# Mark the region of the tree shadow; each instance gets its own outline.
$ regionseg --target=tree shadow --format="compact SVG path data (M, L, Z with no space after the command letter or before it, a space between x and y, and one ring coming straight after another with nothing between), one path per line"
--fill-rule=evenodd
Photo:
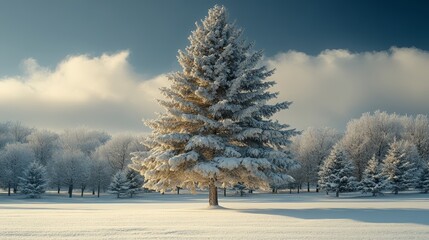
M309 209L249 209L237 210L246 213L276 215L296 218L316 220L331 219L348 219L362 222L373 223L405 223L414 224L429 225L429 210L425 209L414 209L410 208L398 209L381 209L361 208L357 209L351 208L328 208L324 209L314 208Z

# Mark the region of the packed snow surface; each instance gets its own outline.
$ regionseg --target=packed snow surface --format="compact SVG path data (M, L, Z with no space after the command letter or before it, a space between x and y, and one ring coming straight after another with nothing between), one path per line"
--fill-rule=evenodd
M339 199L322 193L278 194L248 194L243 197L236 196L220 197L221 208L208 208L206 193L176 195L170 194L146 193L132 199L117 199L110 195L104 195L99 199L90 196L69 198L51 193L40 199L25 199L21 196L7 197L3 192L0 196L0 239L80 239L217 239L379 239L429 239L429 194L401 193L397 196L389 194L378 197L372 197L355 194L342 194Z

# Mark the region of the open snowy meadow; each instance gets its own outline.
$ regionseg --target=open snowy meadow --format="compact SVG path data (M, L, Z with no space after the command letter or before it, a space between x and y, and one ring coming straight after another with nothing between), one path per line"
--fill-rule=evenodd
M0 239L77 239L81 240L86 239L330 239L429 239L429 195L416 193L401 193L397 196L389 194L377 198L355 194L343 194L339 199L322 193L280 194L252 194L242 197L237 196L219 197L221 208L215 209L208 209L207 194L201 193L195 195L187 194L176 195L170 194L146 193L132 199L117 199L110 195L104 195L99 199L87 196L83 198L75 197L71 199L48 194L41 199L25 199L21 196L0 196Z

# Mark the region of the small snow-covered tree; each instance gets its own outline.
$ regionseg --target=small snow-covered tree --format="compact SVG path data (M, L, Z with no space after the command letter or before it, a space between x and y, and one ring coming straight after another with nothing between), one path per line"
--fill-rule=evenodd
M116 194L118 199L121 195L128 195L128 193L130 186L130 181L127 179L126 172L122 171L118 171L113 177L110 185L109 186L109 193Z
M126 171L126 177L129 182L129 188L127 192L131 198L136 194L142 192L142 188L144 181L143 177L140 174L140 173L133 169L129 168L127 168Z
M10 195L12 188L14 193L16 193L18 189L19 181L20 177L23 177L24 171L33 160L34 162L34 155L30 148L28 144L18 143L12 143L6 145L0 153L0 182L3 188L8 189L8 195Z
M377 194L381 194L384 189L386 188L387 184L387 182L385 176L384 176L382 171L382 167L379 160L376 159L375 154L368 162L367 167L364 172L363 177L359 185L358 189L364 193L372 193L373 196L376 196Z
M340 146L337 143L333 148L330 154L323 163L319 172L319 184L321 188L326 190L328 194L331 191L336 193L336 197L339 197L339 193L344 192L353 191L356 186L356 181L353 175L354 168L350 160L348 160Z
M399 191L407 190L409 188L414 187L418 179L418 172L416 167L419 162L419 156L416 149L415 145L408 141L403 140L397 141L396 140L391 144L387 155L383 162L384 163L383 172L388 182L390 189L397 195Z
M290 102L267 104L279 94L267 91L275 82L264 80L274 72L259 64L263 55L261 51L253 51L252 46L241 39L242 31L228 22L226 9L222 6L216 6L209 10L208 16L198 25L189 38L190 43L185 52L180 51L178 59L183 71L170 75L171 87L160 89L167 99L158 101L168 111L154 120L145 123L154 130L145 142L150 151L134 153L134 166L145 176L145 187L163 192L178 187L187 188L194 192L196 188L209 188L209 205L213 206L218 205L217 187L231 187L240 182L253 189L260 188L268 189L271 184L293 180L286 172L293 162L283 148L290 143L289 137L297 133L286 125L269 119L277 112L288 108Z
M416 186L416 189L420 189L423 193L428 193L429 191L429 163L427 163L424 167L424 168L421 172L420 177Z
M47 180L46 171L45 167L39 164L38 162L34 161L28 167L24 172L24 176L20 178L20 182L21 192L31 198L39 198L41 194L45 192L47 184Z

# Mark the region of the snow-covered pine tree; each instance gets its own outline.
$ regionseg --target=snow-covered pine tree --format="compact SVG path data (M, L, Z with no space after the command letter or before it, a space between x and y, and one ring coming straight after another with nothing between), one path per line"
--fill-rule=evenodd
M429 163L427 163L422 171L420 175L420 177L416 186L416 189L420 189L423 193L428 193L429 191Z
M291 102L282 102L271 105L267 102L277 97L278 93L267 92L274 82L264 80L273 74L273 70L269 70L264 66L258 66L262 56L262 51L252 51L252 46L241 39L242 31L227 21L227 12L224 6L216 6L209 10L208 16L198 25L189 38L190 43L185 52L179 51L178 60L184 71L170 75L171 87L160 89L167 99L158 102L168 111L154 120L145 123L154 130L145 143L150 151L136 153L133 159L137 170L141 170L146 182L144 186L162 192L180 187L193 191L197 188L209 188L209 205L218 206L217 187L231 187L240 182L251 188L268 188L271 183L284 182L292 178L285 173L293 162L282 149L290 143L289 138L297 133L294 129L289 129L288 125L269 120L276 112L288 108Z
M109 193L116 194L118 199L121 195L127 195L129 190L130 184L129 180L127 179L126 174L124 171L119 171L112 177L112 181L108 188L109 192Z
M377 159L374 154L373 157L369 160L366 168L363 174L363 176L358 188L363 193L372 193L373 196L376 196L378 194L382 194L382 190L386 189L387 183L385 176L384 176L382 171L382 167L378 159Z
M414 187L418 180L418 172L416 166L420 161L416 147L411 142L402 140L398 141L395 139L390 145L388 152L384 161L383 173L386 178L388 182L388 186L395 195L400 191L406 190L411 187Z
M336 197L339 197L339 193L351 191L355 189L356 184L356 180L353 176L354 167L351 161L347 159L344 153L339 144L336 144L333 148L329 156L325 160L321 167L321 169L319 172L319 183L320 187L328 192L332 191L336 193Z
M129 188L127 192L132 199L133 195L140 193L142 190L142 186L144 182L143 178L140 174L140 173L131 168L127 168L126 173L126 177L129 183Z
M35 162L32 162L24 172L24 176L20 178L20 184L21 192L31 198L39 198L41 194L45 193L47 182L47 178L46 171L45 167L34 161Z

